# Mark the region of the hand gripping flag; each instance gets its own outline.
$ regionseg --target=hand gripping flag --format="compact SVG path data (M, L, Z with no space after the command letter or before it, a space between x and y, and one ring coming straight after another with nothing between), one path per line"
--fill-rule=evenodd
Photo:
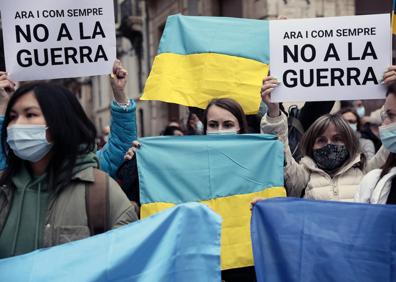
M220 242L221 220L219 216L203 205L195 203L190 203L173 208L141 221L96 236L46 249L42 249L28 254L11 258L0 260L0 281L30 282L75 281L104 281L163 282L220 281Z
M396 281L396 207L389 205L373 205L353 203L316 201L293 198L273 199L258 202L253 209L251 231L257 282L269 281L274 282L319 282L347 281L372 282L376 281L387 282Z
M156 100L201 108L205 108L211 99L226 97L234 99L241 104L246 114L252 114L257 113L260 103L260 91L263 79L268 73L269 60L268 21L247 19L216 17L203 17L175 15L168 17L156 56L150 74L146 83L142 100Z
M204 136L160 137L140 138L141 146L137 153L137 160L140 186L141 216L145 217L178 204L193 201L204 203L222 216L223 220L221 244L221 255L222 269L230 269L254 265L253 261L250 234L250 201L256 197L272 197L285 196L283 172L284 159L283 144L271 135L242 135Z

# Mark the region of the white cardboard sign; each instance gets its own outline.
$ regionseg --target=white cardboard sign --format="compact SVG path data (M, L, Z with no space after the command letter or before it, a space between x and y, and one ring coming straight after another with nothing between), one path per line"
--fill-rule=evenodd
M12 79L18 81L62 78L108 74L111 73L113 63L116 56L116 45L113 1L105 0L36 0L32 1L20 0L2 1L0 5L2 21L6 69Z
M280 84L272 93L271 98L272 102L297 101L315 101L369 99L380 99L385 97L386 87L380 83L385 71L391 64L391 35L389 14L381 14L377 15L320 18L270 21L270 69L271 75L277 78Z

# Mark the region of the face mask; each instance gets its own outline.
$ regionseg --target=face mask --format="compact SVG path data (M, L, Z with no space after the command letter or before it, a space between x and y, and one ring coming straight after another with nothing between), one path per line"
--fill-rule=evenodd
M342 166L349 157L349 153L344 145L327 144L327 145L319 149L313 149L313 157L319 168L320 168L326 171L331 171L338 168Z
M356 108L356 112L360 118L364 117L365 115L365 107L363 106L359 106L361 107Z
M207 132L207 135L234 135L238 134L238 131L236 130L217 130L219 131Z
M386 149L393 153L396 153L396 123L391 123L391 124L379 127L379 133L382 143Z
M357 123L348 123L350 127L351 127L354 132L357 132Z
M198 121L196 125L196 134L201 135L203 134L203 131L204 127L202 122L200 121Z
M15 155L24 160L27 160L31 162L36 162L42 159L50 150L53 145L47 142L46 135L46 125L13 125L7 128L7 142L13 151Z

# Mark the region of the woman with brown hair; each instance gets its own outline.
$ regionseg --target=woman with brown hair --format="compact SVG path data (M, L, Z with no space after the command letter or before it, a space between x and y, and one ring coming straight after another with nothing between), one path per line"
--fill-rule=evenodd
M285 145L285 184L289 196L294 196L320 200L353 201L359 184L364 175L369 171L379 167L385 162L388 152L382 148L375 157L367 162L360 149L358 138L352 129L339 114L327 114L317 119L306 132L300 144L303 156L299 163L293 158L288 145L287 118L279 109L279 104L270 102L269 94L278 84L276 78L268 77L263 80L261 94L263 101L268 107L268 111L261 121L261 129L263 133L275 133Z

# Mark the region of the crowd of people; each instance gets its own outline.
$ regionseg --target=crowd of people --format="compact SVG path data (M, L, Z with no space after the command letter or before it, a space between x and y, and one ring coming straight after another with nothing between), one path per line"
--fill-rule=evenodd
M139 183L135 153L140 145L137 139L135 115L136 104L124 93L128 74L118 59L113 65L113 74L109 77L114 97L111 107L112 120L108 137L98 151L95 139L98 133L76 98L69 90L52 83L36 83L23 85L18 90L5 72L0 72L1 145L0 164L2 171L0 179L0 258L9 257L91 236L139 220ZM161 134L177 136L190 135L237 134L256 133L275 134L284 145L285 163L284 168L285 186L288 196L320 200L344 201L377 204L396 204L396 104L396 67L392 66L385 72L383 83L388 87L384 106L370 116L365 115L362 103L351 103L333 114L334 102L308 102L295 114L285 110L281 104L271 102L270 97L273 89L279 85L276 78L269 76L264 78L261 90L262 103L260 107L261 123L255 123L259 116L247 117L238 101L227 98L220 98L209 101L205 110L191 108L186 124L171 120ZM255 281L253 267L223 272L223 280L228 281ZM251 199L253 204L262 199ZM99 202L101 208L93 205Z

